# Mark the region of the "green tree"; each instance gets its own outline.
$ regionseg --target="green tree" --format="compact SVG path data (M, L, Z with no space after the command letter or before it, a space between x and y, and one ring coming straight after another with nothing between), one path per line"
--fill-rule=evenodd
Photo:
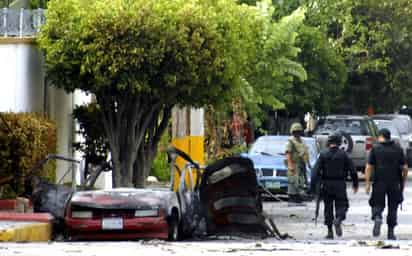
M299 9L289 15L284 17L278 21L272 19L274 9L269 1L263 1L258 4L260 13L266 17L267 21L262 31L263 35L262 39L257 44L259 49L255 63L252 63L253 67L253 72L249 73L242 81L244 84L239 92L244 106L249 115L258 127L264 118L264 109L281 109L285 107L286 99L284 95L286 88L290 88L294 82L304 82L307 78L307 73L304 67L298 60L298 56L301 50L297 45L298 32L303 23L305 16L305 10Z
M348 85L345 89L345 96L342 101L353 107L356 112L365 112L368 106L374 106L377 111L391 111L403 104L411 103L411 86L412 71L410 61L412 54L412 36L411 32L412 22L412 1L408 0L390 1L385 0L337 1L327 0L323 1L307 0L306 4L308 8L308 23L322 28L331 40L334 46L343 57L348 68Z
M75 150L82 152L85 159L85 172L88 173L89 168L89 164L96 165L102 164L102 163L107 161L108 157L109 150L109 146L103 129L102 128L103 124L101 115L102 115L98 105L95 103L91 103L86 105L76 106L73 111L73 116L79 124L78 130L76 132L81 135L83 139L74 143L73 146Z
M188 105L198 107L208 104L218 104L231 98L241 85L242 78L253 72L253 67L249 64L254 62L258 51L256 44L260 39L264 21L255 8L241 6L230 0L138 0L134 1L122 0L96 0L92 1L72 0L52 0L48 2L47 23L42 29L39 39L40 46L45 52L48 77L55 86L71 91L78 89L94 94L102 114L102 119L109 144L114 168L114 186L143 186L156 153L157 145L166 127L173 107L177 105Z
M307 12L307 7L304 0L282 1L275 0L271 1L273 7L271 12L267 12L272 19L277 32L275 36L277 44L282 43L282 48L275 44L265 49L279 49L272 56L271 62L279 67L272 70L278 70L284 67L291 71L287 77L281 75L279 79L274 76L258 74L256 83L259 86L251 86L244 94L249 95L253 93L258 94L251 100L245 100L248 113L260 119L254 121L259 126L261 121L266 118L267 112L283 109L293 113L303 113L314 109L320 112L330 112L336 104L337 97L342 93L347 77L346 67L343 59L332 43L328 39L326 31L321 28L308 24L309 16L313 14ZM285 57L293 66L282 63L277 63L272 59L279 59ZM256 4L257 1L244 1L248 4ZM257 2L259 7L265 2ZM295 22L285 22L291 20ZM268 67L267 63L263 67ZM260 88L255 90L252 88Z
M306 27L310 27L326 35L329 43L329 49L334 49L339 62L343 59L347 72L347 84L344 88L341 97L325 97L324 100L340 105L349 107L356 112L364 113L368 106L372 106L378 111L392 111L403 104L412 105L412 93L411 86L412 72L410 60L412 56L412 36L410 32L412 25L412 0L391 1L385 0L347 0L343 1L325 0L294 0L290 1L272 0L275 10L273 16L275 20L290 14L296 9L302 7L307 10L305 22ZM302 63L308 71L309 77L305 84L311 83L313 76L313 70L308 70L308 66ZM296 97L301 94L302 84L298 86L295 82L293 91L297 93ZM312 51L301 48L300 61L303 55L310 56ZM330 87L332 93L341 86L330 85L324 88ZM304 37L313 41L317 35L309 34ZM331 66L337 73L341 75L336 63ZM317 63L323 66L324 62L318 58ZM313 55L312 60L316 59L320 55ZM254 3L257 1L249 0L245 3ZM327 58L325 63L334 62ZM326 107L326 111L333 110ZM337 81L343 80L336 77ZM311 97L305 97L308 101Z
M304 25L299 28L296 46L301 49L298 57L298 62L302 64L308 74L308 78L303 81L296 81L289 87L285 87L282 94L287 110L293 113L303 113L313 109L321 113L329 113L336 110L336 101L342 93L347 79L347 70L343 59L328 40L325 33L315 27Z

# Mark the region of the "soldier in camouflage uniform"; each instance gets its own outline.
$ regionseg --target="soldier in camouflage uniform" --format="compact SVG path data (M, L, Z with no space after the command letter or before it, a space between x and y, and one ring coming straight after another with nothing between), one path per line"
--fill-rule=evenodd
M288 189L287 193L291 202L300 203L302 202L303 196L305 193L305 188L307 185L306 168L305 164L309 164L309 155L307 146L303 142L301 138L301 134L303 133L303 126L299 123L294 123L291 127L290 132L292 135L288 140L286 147L286 156L288 171Z

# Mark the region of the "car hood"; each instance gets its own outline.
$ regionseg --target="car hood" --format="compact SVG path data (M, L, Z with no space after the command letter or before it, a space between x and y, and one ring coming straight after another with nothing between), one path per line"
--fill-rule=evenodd
M71 205L94 208L127 209L131 208L134 209L142 208L165 207L169 199L176 195L172 191L165 189L139 189L129 188L125 189L114 189L91 191L83 191L74 193L70 201Z
M248 158L252 160L253 163L255 168L259 167L260 166L269 166L284 167L284 163L285 157L283 156L271 156L261 155L255 154L257 155L248 155Z

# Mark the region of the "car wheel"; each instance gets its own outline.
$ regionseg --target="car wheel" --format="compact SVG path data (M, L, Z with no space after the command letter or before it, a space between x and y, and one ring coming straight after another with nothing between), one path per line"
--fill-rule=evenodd
M171 241L178 241L180 237L180 232L179 226L178 215L174 212L170 218L168 225L168 240Z
M351 137L348 133L344 132L341 132L342 138L341 144L339 148L343 150L348 153L352 152L353 146L353 141Z

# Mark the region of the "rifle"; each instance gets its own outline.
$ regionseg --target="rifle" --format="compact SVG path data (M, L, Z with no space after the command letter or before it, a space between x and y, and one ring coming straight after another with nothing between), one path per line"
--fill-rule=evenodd
M402 212L403 208L403 202L404 198L403 195L404 189L404 185L406 181L407 177L404 178L403 175L403 170L404 169L400 168L400 186L401 198L400 209Z
M318 185L317 183L316 190L317 197L316 200L315 217L315 225L317 225L317 221L319 214L320 205L321 197L321 192L322 182L320 181Z
M320 203L321 199L322 187L323 183L322 181L323 171L319 166L319 158L315 165L312 169L311 187L310 191L315 193L315 196L317 196L316 201L315 216L314 221L315 219L315 225L317 225L317 221L319 214Z

